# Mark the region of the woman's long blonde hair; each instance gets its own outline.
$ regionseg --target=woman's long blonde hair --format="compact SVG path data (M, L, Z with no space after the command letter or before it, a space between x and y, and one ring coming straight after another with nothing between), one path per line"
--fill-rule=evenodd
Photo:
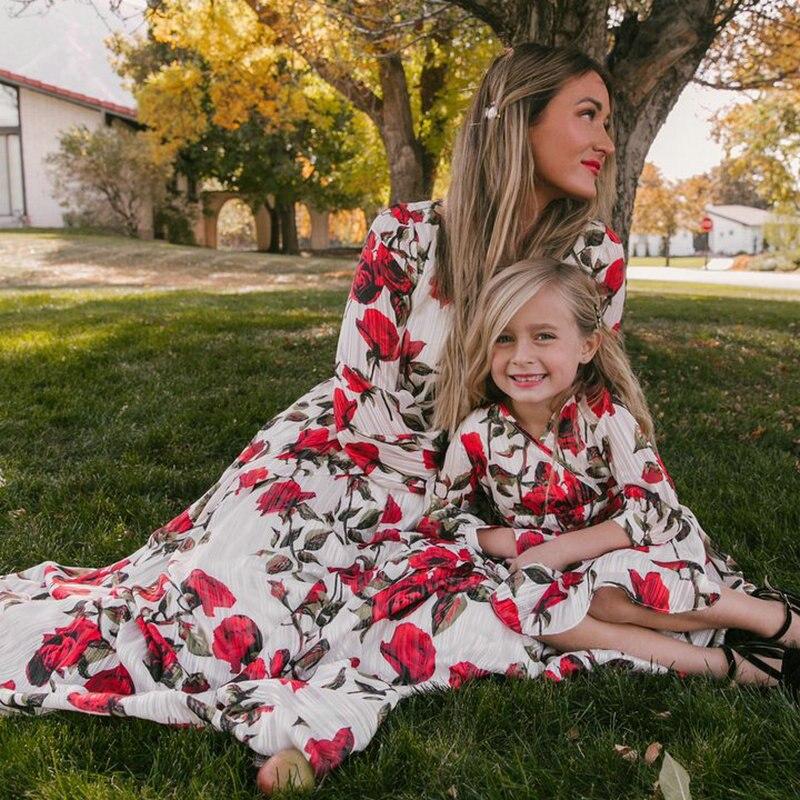
M488 281L480 297L481 314L474 318L468 329L464 344L466 363L460 404L454 415L460 422L474 409L500 398L499 391L491 379L490 368L493 347L498 337L515 314L540 291L549 287L557 289L570 309L581 335L587 338L597 331L600 336L599 346L591 362L580 366L574 382L561 398L554 398L554 412L571 394L580 394L592 401L605 389L621 400L635 418L648 440L654 441L653 422L641 387L633 372L619 334L613 332L602 321L600 292L595 280L576 265L545 257L521 261L504 269Z
M446 197L445 218L438 250L436 279L439 296L452 302L452 326L446 342L437 383L434 426L453 429L453 410L462 391L465 371L464 336L477 308L477 299L487 281L499 270L519 260L541 254L564 259L592 218L605 218L611 209L615 180L614 155L608 155L598 176L596 198L590 202L566 197L552 202L537 215L534 187L536 174L528 133L552 98L567 81L593 71L605 81L611 97L610 79L602 66L581 52L570 48L555 48L523 42L497 58L489 68L467 112L455 144L450 187Z

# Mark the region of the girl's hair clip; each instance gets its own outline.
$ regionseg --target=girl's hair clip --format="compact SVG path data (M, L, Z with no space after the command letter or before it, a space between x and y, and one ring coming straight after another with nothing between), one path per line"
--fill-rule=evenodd
M488 106L484 108L483 115L486 119L490 120L494 119L498 117L500 113L496 103L493 102Z

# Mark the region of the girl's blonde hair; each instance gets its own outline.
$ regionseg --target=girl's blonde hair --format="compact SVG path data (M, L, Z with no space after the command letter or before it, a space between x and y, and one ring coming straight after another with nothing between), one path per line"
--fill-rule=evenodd
M572 313L581 335L587 337L599 331L600 345L591 361L580 366L574 382L561 398L554 398L554 412L571 394L583 394L591 403L605 388L621 400L635 418L648 440L654 441L653 423L642 389L631 367L619 334L612 332L602 320L600 291L595 280L576 265L543 257L518 262L494 276L486 285L480 298L481 314L473 319L465 338L466 368L458 407L448 411L454 423L450 432L475 408L497 400L502 396L490 377L490 363L495 342L514 315L539 292L552 286L557 289Z
M434 426L451 428L453 420L448 411L462 391L465 368L464 338L471 319L478 309L477 300L485 284L496 271L522 259L544 254L561 259L567 255L591 219L607 217L612 205L616 173L613 155L607 156L597 179L597 195L591 202L566 197L552 202L544 209L537 209L534 189L536 174L529 138L530 131L550 101L568 80L596 71L612 94L610 79L601 65L578 50L523 43L505 52L491 64L467 112L455 144L450 187L446 197L445 218L437 256L437 289L441 298L452 301L452 327L445 345L438 381Z

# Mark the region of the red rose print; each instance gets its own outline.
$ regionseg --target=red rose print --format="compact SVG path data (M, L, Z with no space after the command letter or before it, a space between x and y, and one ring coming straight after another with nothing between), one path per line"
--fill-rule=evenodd
M413 361L421 352L426 343L422 340L414 341L411 337L407 329L403 333L401 341L399 353L400 358L403 365L402 369L407 370L409 362Z
M370 232L367 237L356 270L351 288L350 297L364 305L374 302L380 293L383 283L379 275L377 274L374 251L377 239L374 233Z
M379 245L376 255L376 263L379 270L383 282L394 295L409 295L413 291L414 285L411 279L403 268L391 254L391 253L384 245Z
M50 593L54 599L59 600L74 596L83 596L91 594L92 590L90 588L83 586L75 586L68 583L67 584L54 586Z
M350 727L344 727L339 730L331 740L309 738L304 748L315 774L320 776L337 767L352 751L355 745L354 738Z
M596 417L600 418L607 414L612 417L615 413L615 409L611 393L606 389L602 389L596 397L592 398L590 405L592 411Z
M492 595L490 599L491 606L495 613L502 621L506 626L518 633L521 633L521 627L518 610L517 606L513 599L509 598L498 600L496 595Z
M653 484L662 482L664 478L663 474L660 468L656 463L647 460L642 472L642 479L649 484Z
M278 678L280 684L286 686L288 685L293 693L297 694L296 693L306 688L308 685L307 681L296 679L282 678Z
M424 573L416 572L393 582L389 586L375 594L372 599L372 623L377 622L383 619L398 620L411 613L435 593L436 587L429 581Z
M560 578L561 585L565 588L569 588L579 584L584 580L585 574L577 571L563 572Z
M380 466L379 454L379 450L377 446L371 443L365 442L357 442L350 444L346 444L344 449L347 454L358 467L362 469L365 474L370 474L376 467Z
M444 567L450 569L455 568L459 562L459 556L446 548L435 546L431 546L411 556L408 561L409 566L415 570L431 570L437 568Z
M258 440L260 441L253 441L242 451L237 460L240 465L247 463L259 455L264 449L266 445L265 441Z
M373 388L373 384L369 381L357 370L345 366L342 372L342 376L346 382L349 389L355 393L360 394Z
M87 691L94 692L109 693L119 695L130 695L134 693L134 685L130 675L126 668L121 664L116 667L98 672L87 680L84 686Z
M567 593L563 591L559 584L559 580L553 580L532 610L532 614L535 616L542 613L545 610L561 602L567 598Z
M188 509L181 514L174 518L163 527L165 531L173 533L182 533L190 530L193 526L193 522L189 514Z
M271 678L275 678L280 677L283 673L290 660L290 654L288 649L283 648L276 651L270 659L269 674Z
M479 668L471 662L465 661L450 666L449 684L452 688L457 689L461 687L467 681L488 676L490 672L486 670Z
M386 528L375 532L368 542L359 544L358 546L360 550L383 541L401 541L401 534L399 529L395 528Z
M329 430L324 428L302 430L296 441L287 447L285 452L279 455L278 459L287 461L294 458L299 458L315 454L322 454L340 449L340 444L336 438L329 439Z
M472 477L477 480L486 476L487 464L487 460L481 440L480 434L474 432L461 435L461 443L465 450L472 467Z
M443 531L441 521L428 517L423 517L416 526L417 532L429 539L437 539L441 537Z
M654 571L649 572L643 579L636 570L628 569L629 575L637 600L643 604L658 611L669 612L669 600L670 594L668 589L663 583L660 574Z
M345 393L342 389L336 388L333 394L333 406L336 431L342 431L349 427L357 408L357 400L349 401Z
M226 619L215 629L212 650L214 656L229 663L233 674L240 672L242 664L249 664L258 657L263 645L262 635L256 623L248 617L243 615L235 615Z
M63 677L64 670L77 664L89 644L102 641L102 635L96 623L84 617L78 617L67 626L58 628L52 633L44 634L42 644L34 654L26 666L26 674L30 683L35 686L42 686L47 683L54 671Z
M278 512L282 513L304 501L316 497L315 492L303 492L301 488L295 481L291 480L274 484L260 496L257 505L262 515Z
M562 656L559 662L559 669L562 677L567 677L573 674L584 670L585 668L582 662L577 657L570 655Z
M558 444L561 449L571 452L574 456L585 450L585 445L581 437L579 429L577 404L574 402L570 402L563 408L559 419L557 437Z
M422 211L413 211L408 208L407 204L403 203L394 205L390 210L390 214L402 224L405 225L410 221L418 222L422 222L424 218Z
M376 360L387 361L395 361L398 357L399 337L395 325L384 315L374 309L367 309L362 319L356 321L356 326L369 348L369 356Z
M533 529L521 530L515 531L516 541L516 551L518 555L521 554L530 548L540 544L544 542L544 536L540 531Z
M435 670L435 658L436 652L430 635L411 623L402 623L395 630L390 642L380 642L380 652L398 674L398 682L402 684L415 684L423 682L431 678Z
M124 715L124 711L119 701L123 698L121 695L103 692L92 692L86 693L72 692L67 697L68 702L73 706L83 712L98 714L107 714Z
M377 571L376 569L364 569L360 562L357 562L348 567L329 567L328 571L332 573L338 574L341 580L353 593L358 594L362 592L365 588L373 579Z
M388 495L385 507L382 515L380 519L380 524L393 524L399 522L402 518L402 511L400 507L390 494Z
M257 658L245 667L245 669L233 680L237 682L247 680L261 680L267 677L267 670L263 658Z
M201 604L203 612L206 616L212 616L216 608L230 608L236 601L235 597L222 582L210 576L202 570L196 569L189 574L186 580L182 582L181 588L185 595L189 595L193 599L189 606L193 609Z
M9 680L0 684L0 689L7 689L13 691L17 688L14 680Z
M252 488L259 483L263 482L267 478L269 473L267 468L263 467L259 467L248 471L240 475L239 480L239 486L235 494L239 494L242 490Z
M169 575L163 572L154 583L146 587L134 586L132 590L135 594L138 594L141 598L147 602L156 602L162 598L166 590L166 586L169 582Z
M603 283L611 293L616 293L625 281L625 264L623 259L618 259L608 266L603 278Z
M432 471L439 470L443 465L443 455L440 451L424 449L423 452L423 463L425 468Z
M613 243L617 244L621 243L621 241L617 234L613 231L610 227L606 226L605 230L607 238L609 238Z
M320 580L314 583L304 599L302 605L310 605L321 601L326 595L327 590L324 581Z
M136 618L136 623L145 640L147 648L145 663L154 681L161 682L163 677L171 675L178 662L177 655L172 644L166 640L159 630L156 624L146 621L140 616Z

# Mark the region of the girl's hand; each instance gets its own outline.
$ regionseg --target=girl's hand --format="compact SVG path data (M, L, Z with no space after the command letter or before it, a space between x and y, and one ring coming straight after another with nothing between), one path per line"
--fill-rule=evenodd
M564 546L567 542L561 542L559 537L529 548L514 558L506 559L511 573L535 563L540 564L557 571L563 571L566 566L575 562L575 556L569 552L569 548Z

